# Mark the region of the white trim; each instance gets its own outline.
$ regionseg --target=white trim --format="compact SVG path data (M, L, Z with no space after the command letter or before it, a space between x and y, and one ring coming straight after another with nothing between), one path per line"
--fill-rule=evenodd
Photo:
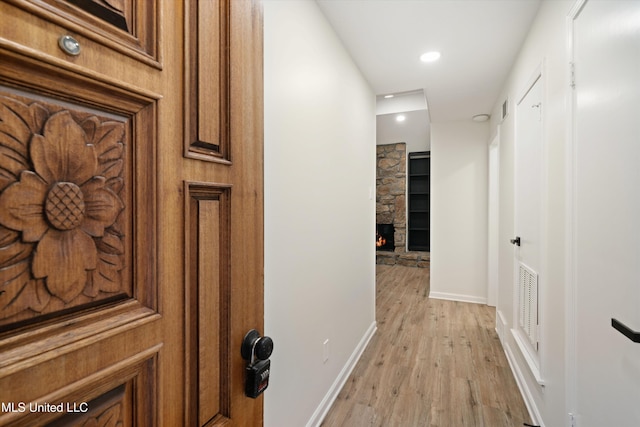
M363 336L345 365L325 396L307 423L305 427L318 427L322 422L331 408L339 393L349 377L377 329L377 323L374 321L370 326Z
M574 190L576 177L575 158L576 154L574 137L575 133L575 121L574 117L575 105L575 90L570 90L570 95L566 99L566 139L567 143L565 147L565 198L566 202L565 221L565 281L566 285L565 290L565 380L566 384L565 389L566 409L568 414L575 414L577 407L577 350L576 335L577 315L576 300L577 290L575 266L575 254L576 248L575 235L576 213L576 203ZM567 72L566 83L569 87L573 87L574 37L574 22L584 8L587 0L576 0L567 16L567 51L569 62L566 67Z
M499 284L499 222L500 200L500 135L501 125L497 125L496 134L489 145L488 152L489 176L488 189L488 231L487 254L488 261L487 278L488 289L487 296L487 304L497 308L499 301L499 294L498 290Z
M518 347L537 383L544 387L545 383L538 366L537 367L535 356L530 349L531 345L527 343L527 338L523 336L524 334L521 330L517 329L511 329L512 336Z
M487 298L483 297L479 297L471 295L456 294L452 293L438 292L430 291L429 296L430 299L448 300L462 302L480 304L487 304Z
M542 118L542 140L541 189L540 228L540 243L541 247L539 275L538 278L538 305L539 309L538 318L537 343L538 341L538 366L541 379L544 373L544 362L547 358L550 346L544 344L548 342L545 336L549 335L545 332L545 321L548 304L545 304L547 291L548 267L548 221L550 209L548 204L549 196L548 187L549 189L549 168L548 164L549 154L549 139L547 133L549 120L547 119L549 110L549 98L547 95L546 59L543 57L540 67L542 90L542 101L543 105ZM540 379L538 383L544 387L544 381Z
M496 310L496 332L503 347L505 346L505 332L507 329L507 323L503 313L501 310Z
M503 345L503 349L507 358L508 362L526 406L533 423L541 427L546 427L542 421L542 417L531 392L527 385L523 372L520 369L519 365L515 359L515 356L509 345Z

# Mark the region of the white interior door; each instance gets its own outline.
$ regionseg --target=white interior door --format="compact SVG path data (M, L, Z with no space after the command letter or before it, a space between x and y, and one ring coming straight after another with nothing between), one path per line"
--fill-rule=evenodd
M516 297L514 315L514 337L537 380L541 382L540 367L538 353L538 303L539 299L538 288L541 265L542 175L543 155L542 142L542 108L543 88L541 72L537 70L532 76L525 88L516 108L515 175L515 216L514 220L516 245L514 253L515 257L514 297Z
M573 288L575 292L575 408L579 427L600 427L605 426L632 427L640 426L640 346L611 327L611 319L615 318L637 331L640 327L640 110L640 1L598 1L592 0L585 3L573 20L573 50L575 69L573 160L574 191L573 220Z
M519 249L516 253L517 259L538 273L540 266L540 241L541 207L542 199L541 195L542 163L542 80L539 73L535 73L532 84L517 106L517 122L515 154L516 158L515 168L516 184L516 212L515 219L516 235L521 239Z

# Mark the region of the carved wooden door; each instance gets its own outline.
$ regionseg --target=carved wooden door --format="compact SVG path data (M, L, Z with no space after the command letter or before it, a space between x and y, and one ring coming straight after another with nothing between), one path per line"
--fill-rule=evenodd
M262 398L247 399L243 392L244 367L240 355L241 339L250 328L262 329L263 309L262 282L262 21L260 0L3 0L0 9L0 425L164 426L195 425L262 425Z

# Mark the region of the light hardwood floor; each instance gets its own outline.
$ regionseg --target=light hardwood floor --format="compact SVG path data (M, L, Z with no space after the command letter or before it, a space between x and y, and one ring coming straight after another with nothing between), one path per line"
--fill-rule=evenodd
M429 270L399 266L377 265L377 331L322 424L322 427L346 426L351 427L365 426L404 427L418 426L441 427L512 427L530 423L529 416L495 331L495 309L484 305L429 299Z

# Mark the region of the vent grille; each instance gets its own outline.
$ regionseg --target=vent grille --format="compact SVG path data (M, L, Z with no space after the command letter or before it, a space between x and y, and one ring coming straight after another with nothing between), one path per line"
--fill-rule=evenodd
M519 265L519 295L520 299L519 310L519 319L520 327L529 339L531 344L537 349L537 336L538 314L538 274L523 264Z
M501 110L501 120L504 121L508 114L508 98L503 102Z

